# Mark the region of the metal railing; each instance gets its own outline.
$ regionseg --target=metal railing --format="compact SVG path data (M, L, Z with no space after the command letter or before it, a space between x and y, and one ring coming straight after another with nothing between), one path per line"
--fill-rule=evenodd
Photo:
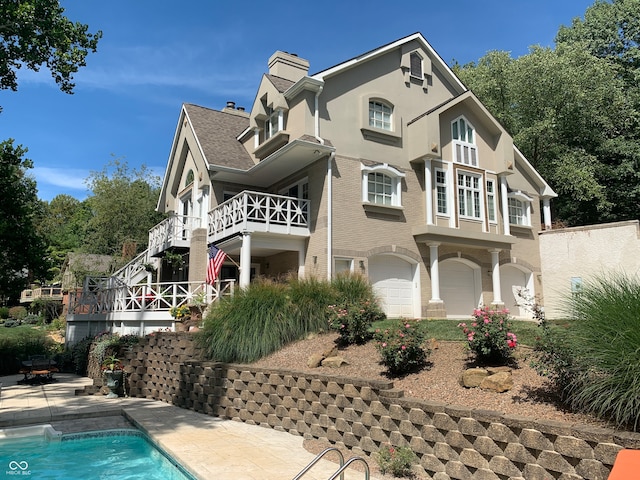
M251 224L260 225L262 230L271 232L273 227L279 227L286 233L297 227L308 228L309 201L286 196L256 192L244 191L221 204L208 213L208 236L218 238L244 230L253 231Z
M351 458L345 463L344 457L341 451L335 447L328 447L320 453L302 470L292 479L295 480L299 480L307 473L329 452L336 452L339 457L339 467L329 479L330 480L335 480L339 475L341 480L344 480L344 472L349 466L351 464L355 462L362 462L364 465L365 480L369 480L370 476L369 466L364 458L357 456Z

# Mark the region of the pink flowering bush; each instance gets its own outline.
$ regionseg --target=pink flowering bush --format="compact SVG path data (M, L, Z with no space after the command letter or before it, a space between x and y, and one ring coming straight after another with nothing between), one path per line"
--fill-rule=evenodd
M507 309L495 310L485 307L474 310L472 321L469 325L465 323L458 324L467 340L469 349L475 354L478 362L486 364L503 364L509 362L517 345L517 336L511 332L511 318Z
M387 318L375 301L361 300L354 302L344 302L340 304L333 305L329 305L328 310L329 325L330 329L336 331L339 335L337 342L342 345L361 344L366 343L371 337L371 327L372 323Z
M388 370L389 374L396 376L416 370L422 367L425 363L430 350L423 346L424 340L424 333L413 324L406 320L401 319L391 328L382 330L378 329L374 335L376 342L376 347L382 357L382 362Z

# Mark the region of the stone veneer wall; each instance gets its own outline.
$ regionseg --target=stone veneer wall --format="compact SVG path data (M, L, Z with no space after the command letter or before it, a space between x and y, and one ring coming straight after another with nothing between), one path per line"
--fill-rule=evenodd
M160 400L199 412L272 428L298 435L328 440L339 446L347 446L357 453L374 453L386 442L396 446L409 446L419 456L421 468L435 480L461 479L606 480L619 449L640 447L640 434L501 414L493 411L448 405L441 403L407 398L389 382L302 373L291 370L270 370L241 365L193 361L199 353L190 334L163 333L148 337L127 354L129 395Z

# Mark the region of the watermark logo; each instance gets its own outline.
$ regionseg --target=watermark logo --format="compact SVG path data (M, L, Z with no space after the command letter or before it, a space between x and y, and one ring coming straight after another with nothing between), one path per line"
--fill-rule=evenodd
M7 475L15 475L26 476L31 475L31 471L29 469L29 465L27 461L19 461L11 460L8 465L9 470L5 471Z

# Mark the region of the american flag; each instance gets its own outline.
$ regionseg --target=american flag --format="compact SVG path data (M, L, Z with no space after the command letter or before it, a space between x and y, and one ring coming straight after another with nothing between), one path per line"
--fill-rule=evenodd
M206 276L206 284L214 285L217 278L220 272L223 263L226 257L226 253L216 247L216 246L212 245L209 248L208 258L208 262Z

